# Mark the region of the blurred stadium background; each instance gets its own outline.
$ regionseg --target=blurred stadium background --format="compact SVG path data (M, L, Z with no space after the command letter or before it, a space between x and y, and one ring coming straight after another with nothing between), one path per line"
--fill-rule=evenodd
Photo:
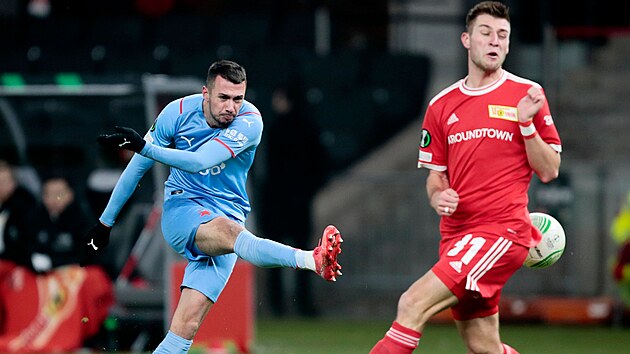
M328 181L315 200L315 231L331 223L339 227L347 244L341 259L345 271L342 280L334 284L315 283L315 303L321 310L321 319L392 320L398 295L436 260L438 219L427 205L424 187L426 172L416 170L418 134L426 103L436 93L465 74L465 54L458 41L467 8L477 1L451 0L437 1L415 0L364 1L288 0L171 0L51 1L1 0L0 13L0 157L18 165L23 182L37 192L39 175L48 169L63 168L85 184L78 186L98 212L103 191L125 164L125 156L98 148L94 137L118 124L145 131L163 104L179 96L199 91L209 64L218 58L235 59L248 69L248 99L259 107L264 115L271 110L271 92L276 86L297 80L303 85L305 103L321 129L321 140L333 159ZM567 235L567 248L560 262L547 270L521 270L505 288L504 321L618 326L628 322L611 275L611 261L618 248L609 235L610 224L630 187L630 158L628 146L630 100L630 4L610 1L505 1L512 9L513 34L506 68L515 74L535 80L545 88L564 147L561 177L547 186L534 181L531 190L531 209L548 212L563 222ZM113 277L118 276L133 246L142 257L133 277L143 281L117 283L117 303L105 325L111 330L125 328L118 345L120 350L144 350L162 335L168 313L168 275L173 256L162 241L159 228L143 228L160 193L165 170L157 167L151 176L146 176L113 235L112 254L107 265ZM271 314L265 288L266 270L255 270L255 315L263 320ZM257 232L257 196L265 172L262 164L254 164L250 189L254 211L247 223ZM295 273L288 271L283 276L290 280Z

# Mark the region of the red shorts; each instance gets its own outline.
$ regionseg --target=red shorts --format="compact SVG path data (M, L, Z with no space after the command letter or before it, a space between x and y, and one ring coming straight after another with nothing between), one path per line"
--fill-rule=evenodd
M458 304L452 307L452 312L455 319L460 321L489 316L498 312L498 304L502 289L507 281L523 264L528 252L528 248L492 233L487 233L480 231L475 232L441 241L439 253L441 259L433 266L432 271L450 290L459 300Z

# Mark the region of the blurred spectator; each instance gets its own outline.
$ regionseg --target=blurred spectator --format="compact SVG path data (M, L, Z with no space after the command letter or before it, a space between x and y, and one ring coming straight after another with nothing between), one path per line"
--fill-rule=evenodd
M312 222L312 201L315 194L324 182L328 168L327 152L320 143L320 134L317 126L303 109L302 94L299 85L290 85L275 89L272 95L273 120L266 126L266 176L261 197L263 205L260 209L262 230L265 235L273 235L276 241L291 244L298 248L305 249L311 244ZM296 282L292 288L299 313L308 316L316 315L317 310L313 306L309 274L295 272ZM294 301L285 301L283 287L283 269L269 269L268 291L273 312L277 315L285 314L285 305Z
M36 199L28 190L19 185L15 177L14 170L6 161L0 160L0 259L24 266L29 266L30 262L28 250L27 234L29 222L29 217L36 205Z
M36 208L32 195L29 203L36 209L29 212L27 222L18 238L22 245L22 266L3 267L0 282L0 353L48 352L70 352L81 348L86 340L94 336L100 331L114 301L113 287L110 279L100 266L90 266L83 268L79 266L82 237L88 227L85 222L89 219L77 201L72 187L66 178L58 176L46 179L42 188L42 205ZM6 165L0 164L0 195L4 196L6 187L11 186L12 178L7 178ZM41 274L30 271L31 267Z
M627 309L630 309L630 193L628 193L620 210L613 222L611 229L611 234L614 240L617 244L619 248L613 264L613 277L618 285L620 297Z
M91 226L86 222L91 219L81 204L77 202L73 188L65 177L55 176L44 181L42 188L42 205L37 211L32 221L32 230L34 239L31 245L32 251L31 259L33 268L39 272L46 272L64 265L79 264L82 247L80 243L84 234Z

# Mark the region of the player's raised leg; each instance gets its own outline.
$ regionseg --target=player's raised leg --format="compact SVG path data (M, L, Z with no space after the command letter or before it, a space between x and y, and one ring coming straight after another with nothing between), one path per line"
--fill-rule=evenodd
M234 251L241 258L259 267L269 268L282 267L312 270L327 281L335 281L337 275L341 275L339 264L337 258L341 251L341 244L343 240L337 228L331 225L327 226L317 247L311 251L300 250L272 240L258 237L237 223L224 217L220 217L200 226L195 239L197 247L206 254L212 256Z

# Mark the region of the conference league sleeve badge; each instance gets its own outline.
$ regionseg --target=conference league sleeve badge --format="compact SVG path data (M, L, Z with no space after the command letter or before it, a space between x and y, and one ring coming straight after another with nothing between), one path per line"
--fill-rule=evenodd
M432 162L432 153L422 150L428 147L431 143L431 135L427 129L423 129L421 133L421 137L420 141L419 148L418 167L421 167L423 162L426 163Z
M427 129L423 129L421 133L420 148L425 148L429 146L431 142L431 135Z

